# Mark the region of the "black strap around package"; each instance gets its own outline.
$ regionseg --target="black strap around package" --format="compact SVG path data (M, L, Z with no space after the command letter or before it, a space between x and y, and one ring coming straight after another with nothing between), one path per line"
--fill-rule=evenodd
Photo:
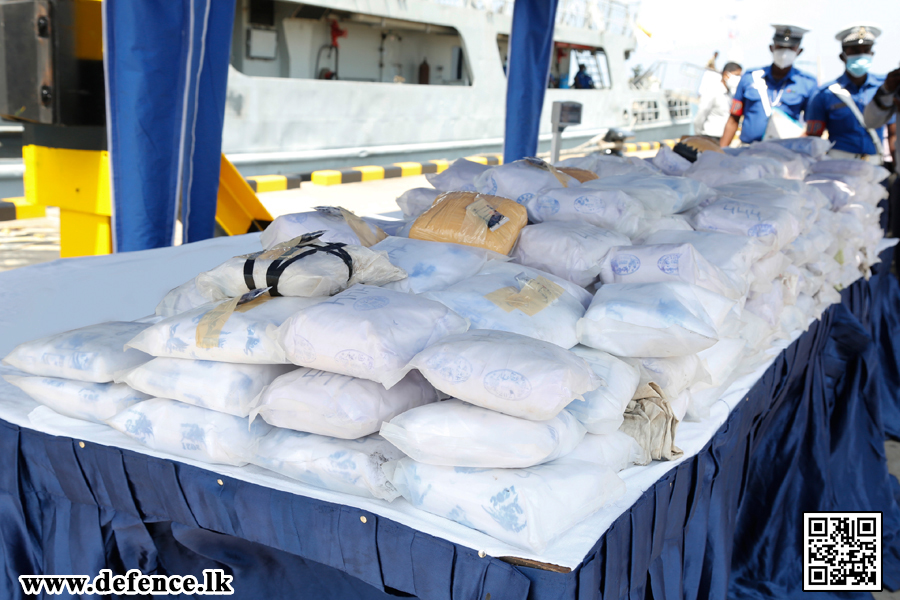
M319 252L323 252L340 258L348 268L348 281L353 275L352 258L344 248L347 244L339 243L328 243L320 246L311 246L304 252L285 260L277 259L272 262L267 270L265 286L270 288L268 293L273 297L282 295L278 292L278 280L286 268L298 260ZM255 284L253 273L255 258L245 260L243 272L245 283L249 291L259 287Z

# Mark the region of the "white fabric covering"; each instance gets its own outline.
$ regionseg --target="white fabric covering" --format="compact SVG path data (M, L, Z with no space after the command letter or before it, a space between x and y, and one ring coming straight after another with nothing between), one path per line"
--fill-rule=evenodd
M250 414L252 419L259 416L271 425L284 428L344 439L357 439L377 432L382 423L410 409L437 400L437 393L419 373L412 372L387 391L379 382L306 368L300 368L279 377L262 392Z
M457 467L492 468L522 468L544 463L566 455L574 449L585 435L585 428L568 411L563 411L551 419L540 421L518 418L476 406L454 399L412 409L382 424L381 435L414 460L428 464Z
M732 375L741 365L747 343L744 339L722 339L709 349L700 352L697 356L702 361L703 367L709 376L708 380L696 381L690 386L691 400L687 413L687 418L696 421L709 417L711 406L718 401L725 389L732 381Z
M299 310L278 329L277 338L288 360L301 366L368 379L382 383L397 381L397 374L417 353L446 336L464 332L468 327L467 321L440 303L421 296L370 286L356 285L325 302Z

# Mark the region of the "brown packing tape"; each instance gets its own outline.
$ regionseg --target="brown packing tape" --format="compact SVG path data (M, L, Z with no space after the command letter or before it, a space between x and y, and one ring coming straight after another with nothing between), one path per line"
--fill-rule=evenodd
M484 296L489 300L502 309L507 312L517 309L531 317L536 315L549 306L565 292L564 288L541 276L529 280L519 291L514 287L507 287L501 288Z
M219 340L221 332L225 324L237 306L240 298L232 298L231 300L218 304L202 316L196 327L195 340L197 347L202 348L217 348L219 344Z
M264 294L241 304L241 296L219 304L203 315L197 325L195 333L195 343L200 348L215 348L219 346L220 335L225 324L234 312L244 313L266 302L273 297L268 294Z
M235 307L234 312L243 313L247 312L267 302L273 298L270 294L266 293L248 302L240 303Z
M550 171L557 179L564 188L567 188L569 183L569 176L563 173L553 166L548 163L548 167Z
M513 311L516 307L515 307L507 301L512 295L517 294L519 290L514 287L505 287L494 291L484 296L487 299L503 310L508 313Z
M387 234L379 227L375 226L375 233L373 233L371 227L364 221L353 213L341 207L338 207L345 221L359 238L362 246L366 247L370 247L386 238Z
M526 162L533 167L548 171L555 176L561 185L565 188L567 188L569 183L569 178L575 178L564 173L552 165L539 159L535 159L531 160L526 158Z

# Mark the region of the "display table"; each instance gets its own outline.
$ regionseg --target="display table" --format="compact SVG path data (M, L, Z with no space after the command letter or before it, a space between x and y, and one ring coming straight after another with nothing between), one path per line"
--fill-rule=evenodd
M884 582L894 588L900 581L900 515L884 456L885 415L889 415L888 432L900 430L898 391L900 293L895 279L885 272L844 290L843 298L779 355L745 394L730 403L712 437L678 464L656 463L640 474L654 483L639 488L626 502L577 526L565 545L578 557L572 562L564 547L553 550L558 562L506 551L482 534L464 535L456 525L359 500L337 503L314 491L301 496L289 485L252 470L229 476L229 469L168 460L142 448L97 441L91 423L55 436L52 421L41 432L27 419L32 406L2 405L0 427L0 523L0 596L21 598L18 574L97 574L100 569L200 576L205 568L224 568L233 574L236 598L369 598L413 595L425 599L630 598L783 598L802 594L802 512L835 510L883 512ZM0 331L4 331L3 355L13 338L20 341L106 319L134 319L146 314L167 289L196 274L197 264L215 265L220 255L257 244L254 235L187 248L156 251L151 261L120 255L107 259L103 282L74 290L93 262L41 264L18 276L0 277ZM137 285L135 277L155 282L159 290ZM60 305L60 290L72 290L68 304ZM696 424L681 424L686 436L697 430ZM112 308L106 313L95 308L98 301Z

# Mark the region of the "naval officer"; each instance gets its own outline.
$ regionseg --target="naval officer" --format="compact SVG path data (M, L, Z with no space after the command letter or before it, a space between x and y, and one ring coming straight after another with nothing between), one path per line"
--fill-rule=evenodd
M743 117L741 141L746 144L763 139L773 110L778 108L797 121L807 107L807 103L818 86L814 77L793 67L793 63L802 52L800 47L802 36L809 30L789 25L773 25L775 32L772 43L769 48L773 55L773 64L764 68L748 70L742 77L735 92L730 115L719 143L723 147L730 145Z
M869 73L873 55L873 47L876 39L881 33L879 28L867 25L854 25L839 32L836 36L842 47L840 58L845 64L845 71L839 78L822 86L811 100L807 112L807 136L821 136L827 129L829 138L835 144L828 154L835 158L856 158L880 164L883 162L883 153L884 128L866 129L863 112L885 80L885 77ZM886 121L890 148L893 154L896 137L895 116Z

